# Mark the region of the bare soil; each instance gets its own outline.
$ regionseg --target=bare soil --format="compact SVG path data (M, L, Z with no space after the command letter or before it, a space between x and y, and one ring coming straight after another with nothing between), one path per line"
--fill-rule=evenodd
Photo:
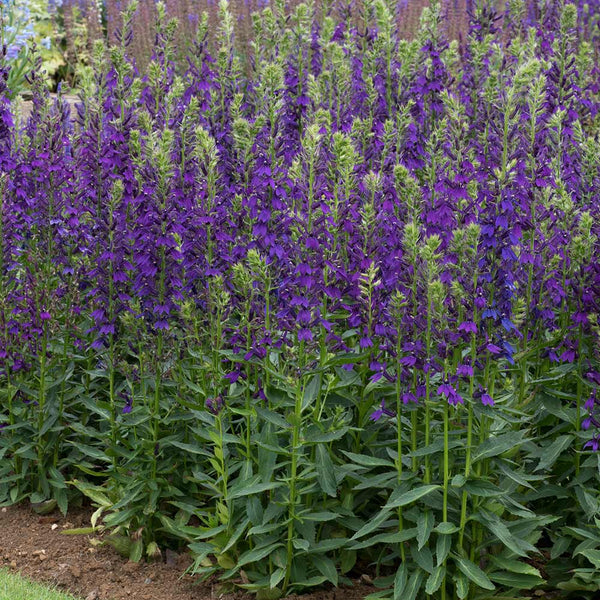
M178 555L169 551L164 554L161 561L149 563L133 563L121 557L109 546L94 546L91 542L99 536L75 535L63 535L64 530L89 526L91 511L84 509L72 510L65 519L60 513L43 516L37 515L24 505L0 509L0 567L7 567L35 581L49 583L86 600L252 600L252 596L245 594L223 594L216 582L195 583L194 577L183 574L192 559L186 554ZM309 595L289 597L301 600L360 600L374 591L373 587L358 581L353 587L321 590Z

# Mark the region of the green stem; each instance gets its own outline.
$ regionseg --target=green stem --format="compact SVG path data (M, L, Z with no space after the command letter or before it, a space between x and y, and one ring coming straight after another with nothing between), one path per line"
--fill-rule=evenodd
M42 481L45 477L44 458L44 453L45 447L42 432L45 419L46 383L46 370L47 348L47 329L44 322L42 337L42 344L40 356L40 380L38 403L37 459L38 475L38 491L42 493Z
M291 468L289 487L289 514L287 532L287 548L286 571L283 586L283 595L285 595L288 589L294 555L293 541L296 516L297 473L299 453L298 454L301 422L303 387L303 375L298 378L295 401L294 416L294 421L292 431ZM299 349L300 356L299 360L301 372L304 368L304 357L305 353L304 340L299 343Z
M401 383L400 379L402 368L400 361L402 349L400 330L401 332L401 323L398 319L397 329L398 328L397 344L396 387L396 409L397 431L397 481L399 486L402 481L403 468L402 461L402 412ZM403 532L403 509L399 506L398 513L399 531ZM400 542L400 549L401 559L404 564L405 558L405 552L404 543Z

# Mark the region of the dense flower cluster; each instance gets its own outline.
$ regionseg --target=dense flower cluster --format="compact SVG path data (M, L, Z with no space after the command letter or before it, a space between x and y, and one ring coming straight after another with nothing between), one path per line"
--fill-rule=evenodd
M598 47L599 4L509 1L507 12L497 13L492 2L471 3L468 37L450 43L443 32L441 5L431 3L412 42L396 38L393 3L374 0L355 19L352 3L337 7L341 18L302 3L289 13L278 1L255 21L250 76L234 49L234 20L223 0L215 45L208 44L208 21L201 18L185 72L177 70L176 27L160 2L154 57L143 75L129 54L136 3L128 6L110 51L99 43L73 112L62 98L51 101L35 69L29 76L34 94L32 115L21 121L4 95L0 109L0 377L2 381L0 455L11 456L10 466L0 468L0 499L52 499L66 509L68 478L110 514L107 525L138 533L130 555L137 559L160 535L192 542L198 573L210 574L222 567L231 578L247 563L251 585L289 590L339 579L330 552L348 573L363 549L383 542L394 546L381 560L401 564L394 585L445 593L451 577L461 594L471 584L494 589L475 553L500 541L510 554L491 566L491 580L510 587L500 568L536 549L533 531L551 522L531 518L520 491L539 475L515 470L522 464L549 471L567 455L572 470L554 486L588 481L584 451L600 446L600 418L597 407L600 291L600 190ZM422 497L428 499L422 511L402 509ZM192 513L203 521L195 533L186 525ZM103 477L104 485L82 484L82 476ZM443 540L455 534L456 554ZM510 459L522 444L522 461ZM558 492L532 497L531 505Z

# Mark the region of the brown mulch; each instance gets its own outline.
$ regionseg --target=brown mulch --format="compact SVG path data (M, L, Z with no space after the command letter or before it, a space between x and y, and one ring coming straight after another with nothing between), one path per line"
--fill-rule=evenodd
M161 561L149 563L132 563L121 557L109 546L95 546L91 543L95 536L79 535L62 535L65 529L89 527L91 510L77 509L70 511L66 518L58 513L46 516L36 515L28 506L14 506L0 509L0 567L6 567L33 580L52 584L85 600L250 600L254 597L244 594L223 594L217 583L208 582L195 585L192 576L182 574L191 561L187 554L177 555L169 551ZM296 598L300 600L360 600L374 591L373 587L358 582L354 587L323 590Z

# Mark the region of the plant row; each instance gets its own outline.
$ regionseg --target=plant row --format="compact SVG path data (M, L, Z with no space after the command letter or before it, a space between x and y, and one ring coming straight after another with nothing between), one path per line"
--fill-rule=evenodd
M0 503L29 501L42 512L88 499L95 505L91 530L110 529L109 542L132 559L157 558L165 547L189 547L195 559L192 571L272 598L369 573L379 588L373 599L521 597L523 588L597 593L600 578L598 385L600 266L598 27L600 11L596 3L511 3L503 14L484 1L472 7L469 35L460 43L445 40L439 3L425 9L414 41L397 39L393 6L374 0L356 15L349 3L336 18L307 2L289 13L279 0L255 18L249 75L236 52L232 14L222 0L216 45L207 44L208 20L203 17L184 72L174 66L176 25L160 2L153 62L141 74L128 54L136 2L127 8L114 47L96 43L92 64L83 70L80 101L71 111L64 98L49 99L37 60L31 64L32 112L25 119L14 112L8 96L6 62L0 83Z

